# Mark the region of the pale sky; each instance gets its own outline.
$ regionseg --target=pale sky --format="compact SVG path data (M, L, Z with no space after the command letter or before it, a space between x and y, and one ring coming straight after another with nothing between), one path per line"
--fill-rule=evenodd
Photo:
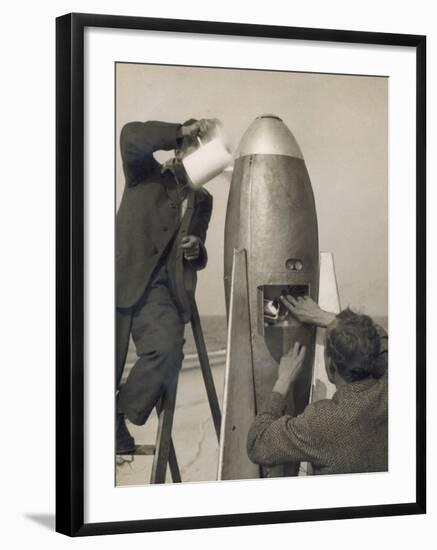
M190 118L220 118L233 145L237 146L246 129L258 115L268 113L278 115L294 134L302 150L314 191L318 221L320 250L333 252L341 304L375 316L386 316L388 309L388 82L387 78L263 71L160 66L133 64L117 64L116 93L116 140L117 144L116 177L117 206L125 185L117 142L122 125L130 121L161 120L171 122L182 122ZM200 314L225 314L223 282L223 250L225 214L230 182L229 177L222 175L208 183L206 187L214 197L214 208L206 243L209 255L209 264L199 275L197 298Z

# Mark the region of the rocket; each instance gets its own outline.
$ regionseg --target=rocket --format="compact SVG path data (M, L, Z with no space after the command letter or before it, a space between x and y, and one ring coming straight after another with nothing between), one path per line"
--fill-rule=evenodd
M313 191L301 149L292 133L280 118L274 115L263 115L255 119L244 134L236 154L228 202L225 229L224 278L228 323L228 339L218 479L246 479L271 476L298 475L299 464L292 464L266 469L251 463L246 452L247 434L255 416L270 393L276 380L280 359L296 341L306 346L307 350L304 367L292 390L295 395L286 397L289 403L294 402L293 415L301 413L309 401L315 345L315 328L301 323L288 312L279 299L281 295L309 296L317 302L319 278L318 226Z

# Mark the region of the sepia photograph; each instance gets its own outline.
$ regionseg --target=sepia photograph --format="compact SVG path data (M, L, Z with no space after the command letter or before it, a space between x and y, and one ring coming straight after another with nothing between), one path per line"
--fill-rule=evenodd
M128 487L160 483L211 482L299 476L381 473L389 472L388 419L388 222L388 78L383 76L336 74L116 62L115 67L115 351L114 419L115 457L115 486Z

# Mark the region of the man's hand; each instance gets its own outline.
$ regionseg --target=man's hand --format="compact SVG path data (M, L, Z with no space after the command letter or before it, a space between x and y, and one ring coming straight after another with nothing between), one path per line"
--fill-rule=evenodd
M189 137L194 140L198 137L202 138L210 132L214 128L220 123L217 119L200 119L200 120L189 125L181 127L181 133L182 137Z
M296 342L286 355L282 357L279 365L278 378L272 390L279 393L284 397L286 396L292 383L297 379L302 369L307 349L298 342Z
M327 327L336 318L335 314L327 312L321 309L316 302L312 300L309 296L294 298L293 296L287 295L286 297L282 296L280 297L281 301L292 314L295 317L301 322L311 324L322 327Z
M219 120L214 118L215 119L201 119L199 122L199 137L201 138L209 134L212 134L221 124Z
M184 251L184 258L189 261L198 260L200 253L200 238L196 236L192 235L188 235L183 238L180 246Z

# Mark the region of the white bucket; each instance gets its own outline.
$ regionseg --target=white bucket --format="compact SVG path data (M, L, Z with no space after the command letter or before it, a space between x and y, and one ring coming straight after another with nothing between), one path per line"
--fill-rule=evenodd
M200 142L200 147L190 154L185 157L182 162L189 178L191 185L194 189L199 189L207 182L215 177L231 164L233 160L232 154L226 146L220 137L216 137L207 143Z

